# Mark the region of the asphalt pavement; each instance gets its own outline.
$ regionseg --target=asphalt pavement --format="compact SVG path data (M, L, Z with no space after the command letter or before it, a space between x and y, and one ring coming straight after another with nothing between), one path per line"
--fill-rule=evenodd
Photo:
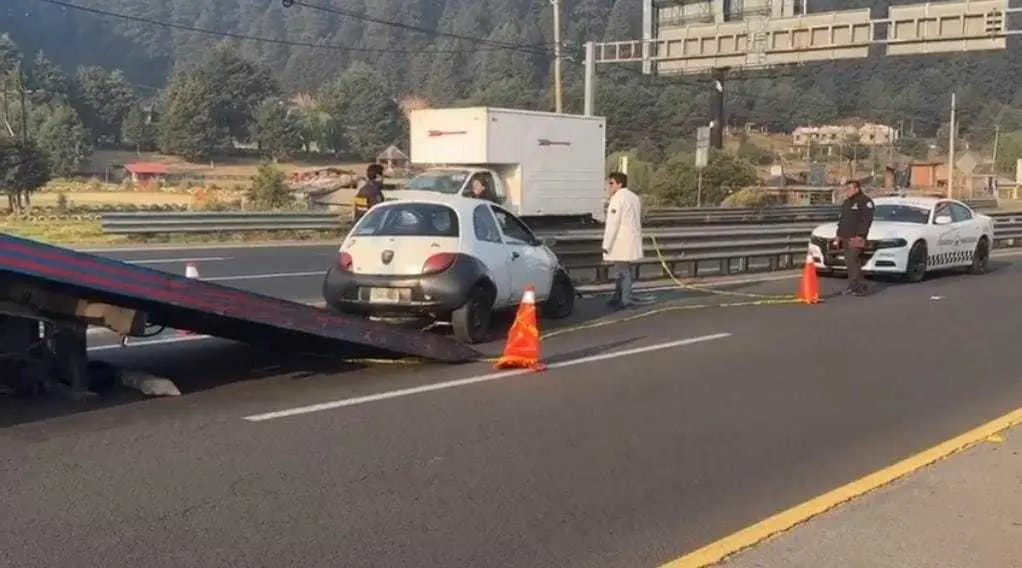
M388 566L629 567L658 565L1016 408L1022 396L1014 355L1022 269L1002 260L988 276L947 276L915 285L885 285L868 298L834 297L820 305L708 306L715 303L746 303L748 298L662 292L658 305L609 315L592 299L572 325L584 326L546 340L542 349L551 369L541 373L496 373L485 363L456 366L347 364L280 354L209 339L101 351L97 356L131 368L141 368L182 382L183 397L147 400L128 394L108 397L102 406L72 413L65 407L40 403L32 412L3 413L7 427L0 431L0 499L9 513L0 518L0 534L6 535L0 566ZM210 273L258 274L259 251L243 260L209 261ZM740 290L777 295L794 292L794 281L782 280ZM827 292L841 288L843 280L824 280ZM208 254L239 259L241 252ZM483 347L492 354L500 350L498 342Z
M1022 466L1022 428L996 435L964 451L825 514L719 564L720 568L816 568L830 566L868 566L872 568L1015 568L1022 557L1022 492L1018 491Z

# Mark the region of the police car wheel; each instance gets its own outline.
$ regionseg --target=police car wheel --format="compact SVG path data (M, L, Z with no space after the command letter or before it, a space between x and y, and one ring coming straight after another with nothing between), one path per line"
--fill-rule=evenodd
M916 242L909 252L906 270L904 276L904 280L908 282L915 283L921 282L925 278L927 265L927 249L925 243L921 242Z
M975 275L985 274L988 270L990 251L989 241L984 236L977 244L973 257L972 264L969 269L969 273Z

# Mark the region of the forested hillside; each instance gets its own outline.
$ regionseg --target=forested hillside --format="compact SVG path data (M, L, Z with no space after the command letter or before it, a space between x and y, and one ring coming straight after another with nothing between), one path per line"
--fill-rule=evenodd
M0 33L11 37L5 50L24 60L33 134L61 172L71 172L94 144L139 144L198 160L228 147L233 139L257 144L267 156L284 157L311 146L362 159L405 137L399 103L418 98L432 105L474 104L551 109L552 17L549 0L298 0L287 9L277 0L3 0L0 10ZM1008 51L966 56L891 58L734 75L727 79L728 122L733 125L752 123L778 131L855 117L899 125L906 134L936 138L937 147L944 145L950 92L958 92L961 137L971 148L988 149L997 126L1002 134L998 162L1009 171L1022 150L1022 52L1014 45ZM710 82L700 77L644 77L635 66L603 66L599 71L596 111L608 117L610 151L632 150L654 166L678 157L692 142L694 128L708 121ZM639 0L562 0L566 111L581 111L581 45L586 41L637 38L641 16ZM818 0L810 4L815 11L879 6L879 0ZM296 115L285 104L300 93L313 102ZM900 149L904 153L924 153L932 141L917 140ZM774 158L760 149L744 156L763 165ZM7 86L17 72L13 60L2 62ZM17 114L17 105L4 108L7 119Z
M302 3L284 9L278 0L73 0L75 4L158 21L261 37L286 43L239 42L240 53L274 69L286 89L313 90L359 61L371 63L395 93L422 95L437 105L462 100L541 107L548 104L552 16L548 0L309 0L308 4L328 7L331 11L312 8ZM730 85L732 122L753 121L778 127L855 115L901 123L927 134L937 129L945 116L950 88L957 86L963 111L963 129L989 128L999 103L1022 104L1015 98L1022 84L1022 58L1004 53L939 59L878 60L857 65L814 66L798 73L768 74L764 79L744 79ZM192 66L217 38L138 22L89 14L35 0L5 0L0 25L28 54L41 50L63 67L72 69L80 64L122 69L134 84L162 87L173 65ZM562 21L568 56L578 60L582 41L638 37L641 5L637 0L564 0ZM603 113L634 101L636 114L659 101L687 120L692 105L701 114L706 108L698 94L707 84L696 79L673 80L692 88L681 91L632 91L643 82L636 72L608 79L633 94L605 92ZM819 0L811 3L812 10L849 9L885 3L876 0ZM580 65L568 63L569 103L577 107ZM437 30L433 35L367 20L398 22L418 29ZM479 38L492 43L461 40L439 34ZM312 48L287 43L308 43L331 47ZM652 124L652 117L630 117ZM496 44L518 46L516 49L501 49Z

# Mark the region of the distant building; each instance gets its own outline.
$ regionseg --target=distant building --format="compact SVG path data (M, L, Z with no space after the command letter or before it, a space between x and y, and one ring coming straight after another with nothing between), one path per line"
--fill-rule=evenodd
M854 141L863 146L887 146L892 144L900 137L897 129L886 125L871 123L838 125L804 126L795 128L792 134L793 146L803 148L812 145L827 147L846 145Z
M167 164L156 162L134 162L123 165L125 171L130 177L133 182L142 186L147 186L154 181L163 181L169 173L169 168Z

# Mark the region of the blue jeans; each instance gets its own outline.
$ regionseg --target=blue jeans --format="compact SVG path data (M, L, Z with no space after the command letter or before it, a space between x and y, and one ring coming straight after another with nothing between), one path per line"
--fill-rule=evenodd
M618 262L611 265L610 276L615 280L615 289L610 302L612 304L630 305L632 301L632 267L630 263Z

